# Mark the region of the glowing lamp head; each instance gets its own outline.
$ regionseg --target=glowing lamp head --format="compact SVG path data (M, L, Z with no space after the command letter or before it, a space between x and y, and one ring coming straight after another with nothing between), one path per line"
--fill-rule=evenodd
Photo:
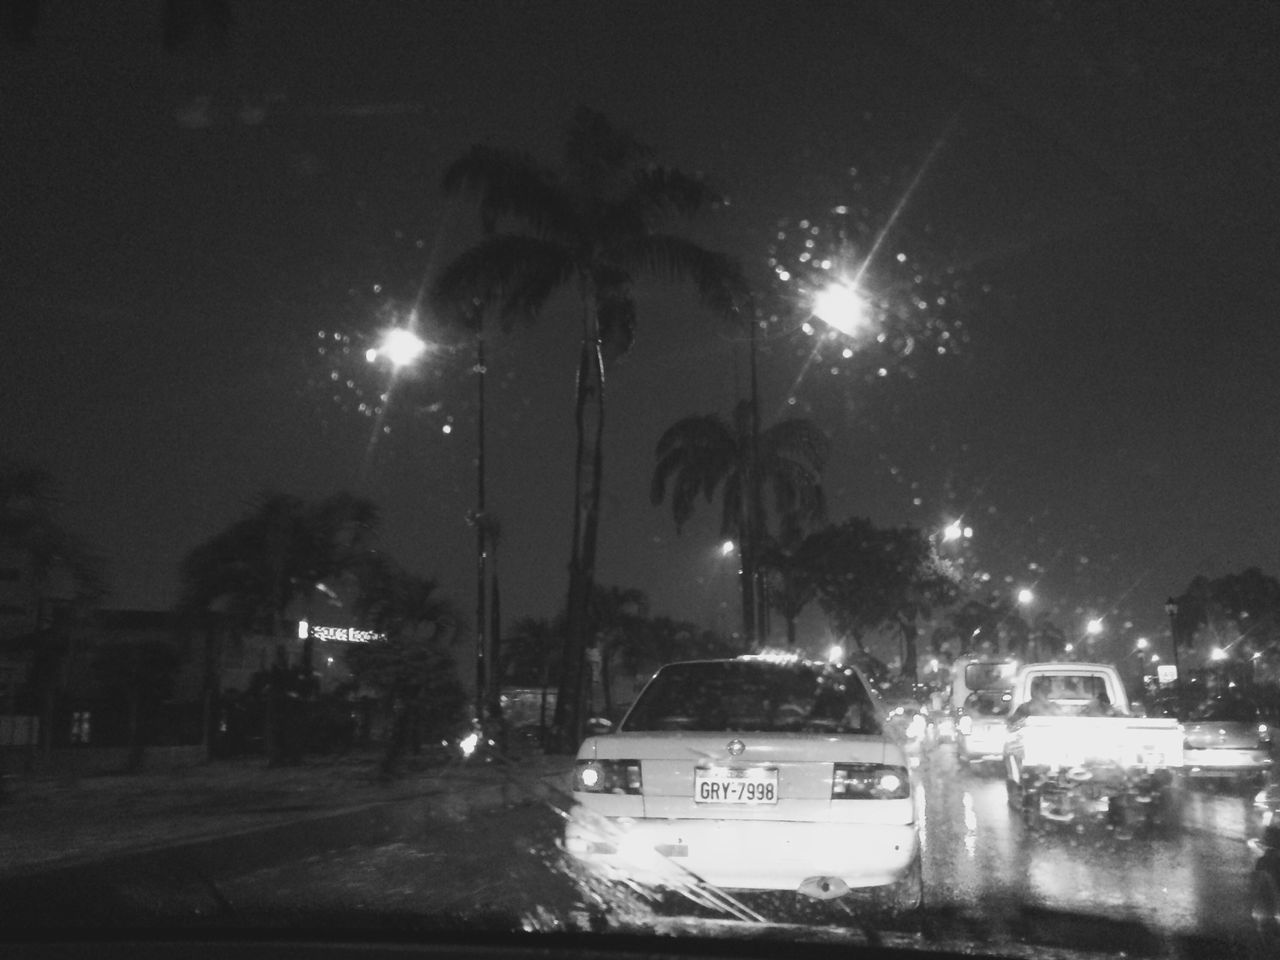
M416 362L427 350L427 343L410 329L396 328L386 332L376 354L384 357L396 368L407 367Z
M848 336L854 336L868 328L871 322L871 315L868 303L850 284L839 282L834 282L826 286L816 293L813 300L812 313L832 328Z

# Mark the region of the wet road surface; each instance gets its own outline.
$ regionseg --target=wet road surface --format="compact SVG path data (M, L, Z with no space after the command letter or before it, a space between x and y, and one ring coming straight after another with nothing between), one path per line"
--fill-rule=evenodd
M75 914L87 923L102 923L104 916L133 925L174 922L240 927L393 927L408 932L443 928L561 930L604 919L612 929L724 934L730 936L793 935L795 922L806 923L807 936L826 939L867 934L855 910L782 896L747 901L771 923L743 923L680 899L656 905L632 893L602 892L577 873L558 847L562 819L555 805L529 797L502 808L427 820L391 840L347 831L329 845L318 834L308 846L266 851L242 869L219 867L216 875L201 875L174 858L157 857L123 873L108 867L77 873L74 889L53 878L6 893L10 910L66 919L71 899L85 906ZM1225 944L1242 953L1249 928L1247 895L1252 859L1244 842L1249 793L1189 792L1181 830L1123 836L1099 824L1080 832L1057 824L1030 830L1008 808L1000 772L960 767L946 744L930 752L919 765L927 940L1000 944L1059 943L1138 955L1221 955ZM1200 951L1169 947L1169 935L1207 944Z

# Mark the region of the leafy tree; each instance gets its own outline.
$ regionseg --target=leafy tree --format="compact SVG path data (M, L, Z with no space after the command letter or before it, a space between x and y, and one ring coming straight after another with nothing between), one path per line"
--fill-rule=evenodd
M729 259L661 228L672 215L688 218L713 205L717 197L702 181L654 162L650 150L594 111L580 107L567 132L563 166L549 169L525 153L477 144L447 170L443 185L448 193L467 193L477 198L486 236L447 265L435 284L436 299L471 314L480 306L496 310L505 321L518 316L533 318L558 291L571 290L580 302L581 341L575 365L576 388L574 414L576 444L565 658L555 725L568 743L582 733L581 703L599 530L602 480L606 358L629 349L637 320L633 283L644 274L692 282L707 303L724 314L733 310L738 271ZM505 221L517 229L500 230Z
M813 533L803 541L802 556L821 605L839 633L853 637L861 648L863 634L872 629L889 625L900 634L905 648L902 669L904 676L915 678L919 619L954 599L957 585L937 561L931 543L921 531L910 527L877 528L867 519L853 518Z
M786 623L788 644L794 646L797 640L796 623L803 610L817 597L816 587L803 561L804 522L794 511L782 516L780 536L768 539L762 546L759 558L759 567L764 574L768 600L772 607L782 615Z
M348 646L345 653L346 664L358 684L377 692L393 722L382 767L384 776L392 776L411 742L415 752L420 751L423 737L444 737L454 732L466 713L466 695L458 679L448 644L457 637L462 620L453 602L438 595L436 581L410 574L384 558L369 559L359 570L360 590L357 610L374 629L384 634L386 639Z
M1031 625L1030 634L1030 642L1032 654L1037 660L1047 660L1059 658L1064 651L1067 641L1065 632L1052 618L1048 612L1042 611L1036 615Z
M994 596L986 597L972 596L952 608L950 618L955 627L960 643L960 653L965 654L977 651L984 651L992 655L1000 654L1001 626L1011 610L1011 605Z
M1175 598L1176 612L1173 627L1175 638L1181 647L1192 647L1197 637L1228 651L1229 656L1246 658L1256 652L1268 656L1280 649L1280 581L1254 566L1239 573L1233 573L1214 578L1196 576L1180 596Z
M205 632L205 696L208 706L217 700L222 635L260 632L279 638L281 649L291 630L284 619L294 604L311 599L322 584L339 579L355 570L369 554L378 524L378 511L370 501L342 492L313 503L287 493L263 493L244 516L188 553L181 564L182 592L178 608L189 623L202 625ZM267 690L267 750L269 763L279 763L285 746L279 738L280 715L289 694L308 696L313 686L311 639L305 640L300 662L294 665L277 661L270 672ZM212 722L213 709L206 709L206 720Z
M753 470L760 489L771 488L775 513L796 523L815 523L826 511L820 476L829 452L829 439L812 421L796 418L782 420L752 436L752 409L749 401L736 405L732 423L715 414L686 417L668 428L656 444L657 463L651 487L651 502L662 505L670 488L671 508L678 532L691 517L700 497L710 504L718 492L721 498L721 536L734 538L742 545L743 559L740 575L744 631L749 638L754 634L757 600L755 593L757 567L766 565L756 551L763 543L752 544L752 531L766 536L770 524L762 502L752 505L751 486ZM794 642L794 625L789 621L789 638ZM781 561L781 554L774 552L771 559Z

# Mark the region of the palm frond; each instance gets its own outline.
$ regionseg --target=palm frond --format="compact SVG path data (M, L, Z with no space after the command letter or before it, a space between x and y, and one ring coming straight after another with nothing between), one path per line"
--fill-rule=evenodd
M692 217L723 199L700 178L690 176L676 169L656 164L651 164L637 171L631 189L619 206L636 211L639 215L646 218L671 211L685 217Z
M565 140L565 167L576 184L586 194L607 195L615 191L634 167L646 161L652 154L651 149L626 133L616 128L602 113L580 105L569 125Z
M711 502L717 488L731 477L736 456L736 444L728 425L716 414L686 417L667 429L659 440L656 450L657 464L651 488L651 501L656 505L661 504L665 498L667 483L671 481L672 511L678 530L689 520L699 496Z
M475 197L479 201L481 217L487 229L494 229L503 218L510 218L525 224L537 234L565 239L573 235L575 227L573 204L553 172L543 167L527 153L484 145L476 145L447 168L442 181L443 190L450 195L464 194Z
M495 307L505 319L518 315L532 319L558 289L573 280L575 266L569 248L554 241L528 235L503 233L487 237L461 253L442 270L432 287L432 300L443 310L453 313L464 312L474 303Z
M820 473L825 468L830 451L830 438L813 421L799 418L791 418L777 422L760 433L761 457L766 458L785 458L800 463L814 473Z
M667 279L692 282L704 304L719 316L731 319L737 319L749 304L749 289L738 261L724 254L708 250L692 241L668 233L651 233L625 238L611 252L619 262Z

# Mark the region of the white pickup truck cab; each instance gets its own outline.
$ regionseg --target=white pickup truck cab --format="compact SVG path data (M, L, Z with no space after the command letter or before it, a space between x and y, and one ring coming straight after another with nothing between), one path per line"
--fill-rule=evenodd
M1004 754L1008 802L1030 826L1045 820L1079 823L1100 816L1116 827L1139 823L1172 827L1179 823L1182 791L1183 733L1177 719L1134 717L1118 671L1111 664L1058 662L1026 665L1015 676Z

